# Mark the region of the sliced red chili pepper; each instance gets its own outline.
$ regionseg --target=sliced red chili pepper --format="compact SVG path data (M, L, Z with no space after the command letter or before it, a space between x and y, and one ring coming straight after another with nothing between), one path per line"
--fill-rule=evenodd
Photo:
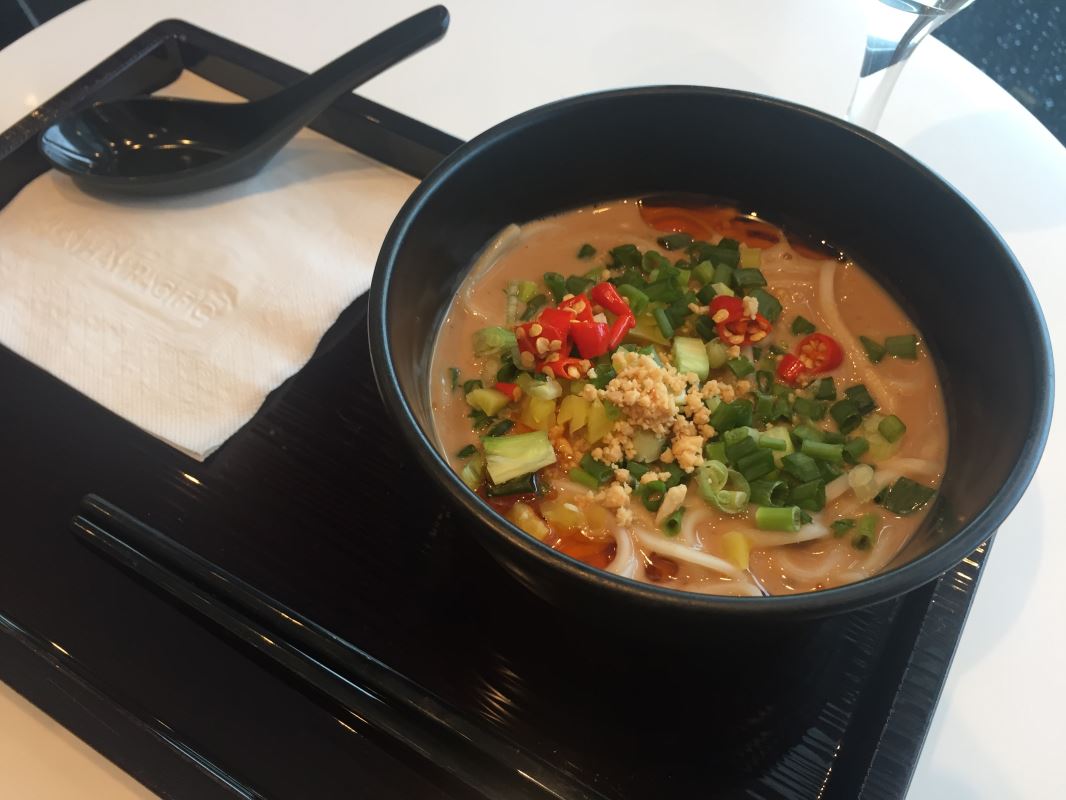
M494 383L494 389L508 396L512 402L517 399L519 388L516 383L500 382Z
M711 301L708 312L715 325L737 321L743 318L743 302L741 298L727 295L717 295Z
M555 361L538 365L538 370L542 371L544 367L550 368L554 374L558 377L566 379L574 379L579 378L586 373L585 365L581 359L574 357L565 357Z
M807 336L798 343L796 350L799 359L807 370L815 374L831 371L840 365L843 360L843 350L837 341L828 335L821 333L814 333Z
M636 324L635 317L631 311L627 311L627 313L619 315L611 325L607 337L607 351L612 351L618 347L630 329L634 328Z
M540 323L543 329L541 335L550 339L558 339L566 341L569 335L569 329L570 323L574 316L570 310L546 308L540 314L534 322Z
M716 326L717 333L722 342L728 345L739 345L755 343L767 337L772 327L770 321L758 313L753 319L744 317L743 301L738 297L719 295L712 299L708 313Z
M582 358L589 359L595 358L606 353L608 349L608 324L592 321L588 322L576 321L571 323L570 330L573 341Z
M608 282L602 282L590 290L589 295L593 302L614 314L620 316L631 313L630 307L619 294L614 286Z
M583 293L562 301L558 305L558 309L572 313L574 319L585 322L592 321L592 305L587 295Z
M802 361L794 355L790 353L783 355L778 364L776 371L776 375L779 380L788 385L793 386L797 385L802 377L807 371Z

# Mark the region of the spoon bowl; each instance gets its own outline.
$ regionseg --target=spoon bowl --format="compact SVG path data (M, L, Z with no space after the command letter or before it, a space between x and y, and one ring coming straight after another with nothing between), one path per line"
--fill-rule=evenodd
M246 179L257 173L299 130L320 114L333 100L440 38L448 30L448 11L437 5L399 23L352 50L301 81L259 101L240 103L223 103L160 97L142 97L96 104L57 121L40 134L39 151L58 170L72 176L83 189L95 193L147 196L173 195L205 190Z

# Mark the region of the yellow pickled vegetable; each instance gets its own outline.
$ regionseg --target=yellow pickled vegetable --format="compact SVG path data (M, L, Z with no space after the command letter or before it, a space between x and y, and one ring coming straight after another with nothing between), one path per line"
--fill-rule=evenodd
M574 503L551 500L546 500L541 503L541 512L546 520L555 525L563 528L580 529L587 527L588 521L584 512Z
M527 426L536 430L547 430L555 424L555 400L535 397L526 395L522 401L519 420Z
M538 540L542 540L549 532L548 526L536 513L533 508L524 503L516 502L507 513L507 518L524 531Z
M606 532L613 520L613 514L602 506L594 503L585 507L584 512L590 530L594 532Z
M749 566L750 544L746 536L738 531L731 531L724 534L721 539L724 557L730 562L742 570L747 570Z
M557 423L561 425L569 423L569 431L572 436L586 426L590 404L589 401L575 395L568 395L562 399L557 418Z
M617 408L612 405L605 405L600 399L592 402L587 414L587 429L586 436L590 444L594 444L604 437L611 429L619 414Z

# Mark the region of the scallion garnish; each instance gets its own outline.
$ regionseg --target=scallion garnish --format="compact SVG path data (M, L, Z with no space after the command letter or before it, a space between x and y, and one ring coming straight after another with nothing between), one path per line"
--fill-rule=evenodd
M743 378L756 370L751 361L742 357L732 358L727 360L726 364L737 378Z
M634 316L638 316L644 312L649 302L649 298L643 291L632 285L625 284L618 287L618 294L629 301L629 305Z
M559 303L567 293L565 285L565 279L560 273L552 272L548 272L543 274L543 279L555 302Z
M539 494L538 479L535 472L517 477L499 484L495 484L490 481L486 488L486 494L491 497L519 494Z
M674 334L674 329L663 308L656 308L653 312L653 317L662 335L667 339L671 339Z
M783 457L781 464L782 469L797 480L801 482L808 482L817 479L820 474L817 464L811 457L800 452L794 452Z
M858 437L848 440L843 446L843 453L845 460L849 463L854 464L858 462L859 457L869 450L869 443L867 439L863 437Z
M655 480L640 485L637 490L640 496L641 501L646 509L653 512L657 511L662 504L667 487L663 481Z
M870 361L875 364L879 363L883 358L886 352L885 346L866 336L860 335L859 339Z
M748 292L749 296L756 298L759 304L758 309L758 313L765 317L769 322L774 323L778 320L782 312L782 305L778 299L761 288L758 288L753 291Z
M907 335L891 336L886 338L885 343L885 349L888 354L898 358L917 359L917 336L913 334L905 334Z
M834 537L839 538L846 534L846 532L855 526L855 520L848 518L843 518L833 521L830 526L833 532Z
M462 384L464 394L468 394L476 389L484 388L481 380L477 379L471 379Z
M579 249L576 256L580 259L586 259L590 258L596 254L596 248L588 243L584 243Z
M878 431L888 442L893 443L899 440L906 431L906 426L896 415L890 415L881 420L878 425Z
M757 448L754 452L748 454L736 461L736 469L748 482L764 477L773 471L775 467L773 452L769 450Z
M853 402L856 406L860 414L864 416L878 408L878 406L869 393L866 387L862 384L856 384L844 390L845 397Z
M781 507L788 496L788 488L786 482L779 480L758 480L750 483L750 502L759 506Z
M459 368L451 367L448 370L450 385L451 389L454 390L458 388L461 374Z
M590 489L594 490L599 489L600 485L599 481L593 476L583 469L579 467L572 467L568 473L568 477L572 480Z
M600 486L610 481L613 476L613 468L596 460L591 455L587 454L580 461L580 467L595 478Z
M666 536L671 537L677 536L681 529L682 523L682 519L685 509L684 505L677 509L663 521L661 528Z
M814 400L801 396L797 396L793 404L793 410L798 415L815 421L823 419L826 413L827 405L825 401Z
M683 232L675 232L658 238L658 244L667 250L678 250L687 247L693 240L692 236Z
M595 282L582 276L572 275L567 278L565 282L565 287L568 294L578 295L588 291L593 286Z
M855 534L852 539L852 545L857 549L866 550L871 548L876 537L879 519L878 515L873 513L863 515L859 518L855 528Z
M862 421L862 416L856 403L848 398L837 402L829 410L830 415L838 427L839 431L843 434L847 434L859 427Z
M509 432L513 428L515 423L511 420L506 419L498 422L488 431L487 436L502 436Z
M736 269L733 275L733 280L735 287L741 290L752 290L767 285L766 279L761 270L753 268L745 268L743 269Z
M522 321L527 321L532 320L542 307L548 304L548 297L543 294L537 294L529 300L521 317Z
M835 464L843 463L843 445L834 445L816 441L809 439L804 439L801 446L801 453L815 459Z
M756 527L761 530L788 532L796 532L801 528L800 509L797 505L782 507L775 507L761 506L756 509L755 518Z
M883 494L882 503L885 508L895 514L904 515L910 514L924 506L935 494L935 490L920 484L906 477L901 477Z
M473 455L477 452L477 448L473 444L468 444L456 453L457 457L463 459L468 458Z
M826 505L825 481L819 478L795 486L790 490L789 501L802 509L812 512L820 511Z
M816 386L813 390L814 397L819 400L836 401L837 395L834 377L826 377L818 380Z
M816 326L808 320L802 316L797 316L793 321L790 328L792 333L796 335L807 335L816 332Z
M638 248L632 244L624 244L611 249L610 252L612 268L639 268L641 265L641 254Z

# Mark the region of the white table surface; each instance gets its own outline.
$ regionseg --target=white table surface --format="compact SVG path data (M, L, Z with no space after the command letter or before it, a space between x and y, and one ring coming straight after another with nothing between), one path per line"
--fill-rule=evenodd
M516 3L451 0L452 24L447 39L363 87L362 94L465 139L527 107L589 90L658 83L717 85L772 94L842 115L861 59L863 28L858 0L642 0ZM1066 436L1059 403L1046 455L1030 490L997 536L909 795L913 799L1066 797L1059 736L1066 707L1066 590L1066 534L1055 525L1056 484L1066 478ZM1048 311L1054 349L1066 350L1066 318L1057 307L1066 293L1066 149L999 86L948 48L930 39L919 48L900 80L879 131L953 182L992 222L1015 251ZM303 69L315 69L368 36L423 6L427 0L395 0L389 3L259 0L88 0L0 51L0 131L9 126L148 26L161 19L177 16ZM142 788L0 683L0 796L65 799L76 785L80 799L146 796Z

